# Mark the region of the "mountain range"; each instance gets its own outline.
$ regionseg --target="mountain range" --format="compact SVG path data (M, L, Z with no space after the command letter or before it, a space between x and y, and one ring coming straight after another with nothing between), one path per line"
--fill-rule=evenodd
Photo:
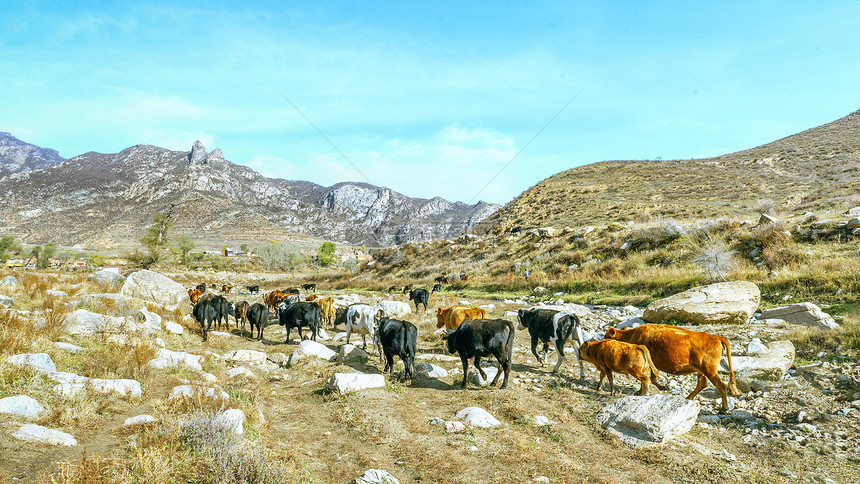
M97 247L135 245L156 212L172 206L176 221L174 232L211 245L251 243L269 240L296 240L308 237L369 246L386 246L413 241L456 237L493 213L500 206L483 202L472 205L435 198L429 199L411 198L389 189L362 183L347 182L325 187L309 182L264 177L251 169L226 160L219 148L209 153L198 140L188 152L174 151L150 145L136 145L115 154L87 153L64 161L56 151L35 147L4 133L0 140L0 190L5 201L0 208L0 233L16 234L28 243L60 242L65 244L78 243Z

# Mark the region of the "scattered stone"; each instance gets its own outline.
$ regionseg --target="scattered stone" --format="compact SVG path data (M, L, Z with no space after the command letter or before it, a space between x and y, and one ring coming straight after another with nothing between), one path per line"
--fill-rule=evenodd
M502 423L485 410L479 407L467 407L457 412L455 417L464 419L465 423L472 426L484 428L497 426Z
M185 314L190 314L192 309L191 303L186 288L167 277L158 273L144 269L133 273L126 279L120 291L123 295L155 303L171 311L178 309Z
M162 348L159 348L156 353L157 357L146 364L157 369L163 369L169 367L186 367L191 370L202 371L202 367L199 363L203 356L190 354L183 352L176 352Z
M109 289L117 289L122 286L126 279L125 277L112 271L106 270L102 270L91 274L87 278L88 281L94 282Z
M138 322L148 329L152 332L156 332L161 331L161 326L162 320L161 316L155 313L149 311L145 308L140 308L136 315Z
M537 286L532 290L532 294L538 296L542 295L546 292L546 288L541 286Z
M465 431L466 427L464 423L457 421L446 421L444 424L444 428L446 433L459 433Z
M759 338L753 338L749 344L747 348L747 355L753 355L768 350L767 346L764 345Z
M286 366L287 362L289 361L289 357L284 353L280 352L272 353L267 355L267 360L277 365L282 367Z
M459 362L461 361L460 357L455 355L435 354L421 354L416 356L416 360L434 360L442 362L452 362L454 361Z
M77 445L76 439L70 434L56 430L33 424L26 424L18 429L17 431L11 434L15 438L29 442L53 445L73 446Z
M758 225L762 226L769 225L773 225L779 223L779 220L767 214L761 214Z
M542 426L551 424L555 423L545 416L541 415L539 415L534 417L534 424L537 426Z
M53 361L49 355L45 353L27 353L10 356L4 361L17 366L21 366L30 367L39 372L48 373L56 372L56 367Z
M153 423L157 421L157 419L150 415L145 414L133 417L127 418L122 425L123 428L128 428Z
M128 379L89 379L86 377L78 377L86 380L82 381L63 383L57 385L52 389L56 393L64 396L71 397L76 395L86 388L92 388L93 391L105 394L112 393L116 393L121 396L130 397L140 397L142 393L140 383L134 380Z
M24 395L5 397L0 400L0 414L8 414L20 416L28 418L35 418L45 410L43 406L37 401L31 397Z
M8 296L4 295L0 295L0 305L1 305L6 308L11 307L14 303L14 299Z
M226 392L219 388L195 385L181 385L173 388L168 396L168 400L174 400L184 398L192 398L195 394L211 398L218 398L226 400L230 398Z
M779 381L793 364L795 356L795 349L791 341L772 341L768 350L759 352L754 356L733 356L732 360L734 373L739 378L772 381ZM724 371L728 371L728 362L724 356L720 363L720 368Z
M72 353L79 353L82 349L81 347L70 343L62 342L53 342L53 344L59 348Z
M787 305L764 310L761 313L761 319L781 319L790 323L798 324L815 327L825 330L835 329L839 326L831 316L824 312L817 305L807 302Z
M267 359L267 354L261 351L240 349L232 352L227 359L236 362L245 362L255 364L263 364Z
M254 381L258 380L257 376L249 369L244 366L239 366L226 371L226 375L229 379L234 380L249 380Z
M219 424L232 433L236 435L241 435L245 432L243 427L246 416L243 411L239 409L230 409L218 414L214 417L213 422Z
M481 386L483 387L488 385L495 377L499 370L495 367L482 367L487 376L486 380L482 379L480 374L477 370L473 369L469 369L468 380L469 382L475 385Z
M384 387L385 385L385 377L381 374L366 374L359 372L351 373L336 373L330 378L326 384L326 388L331 391L336 391L341 395L366 389Z
M663 444L689 431L695 423L699 412L699 404L676 395L654 395L652 396L627 396L607 405L597 414L597 421L601 426L617 436L629 447L642 447Z
M744 281L735 282L725 282L696 287L661 300L655 301L648 305L643 314L643 319L651 322L658 323L672 319L693 324L743 324L747 322L758 307L762 296L756 284Z
M184 327L178 323L170 321L165 321L164 326L165 330L172 334L181 335L184 331Z
M134 322L126 318L110 316L92 312L82 309L77 309L66 316L66 332L73 335L93 335L98 333L121 334L141 332L143 328L139 326Z
M415 366L415 372L424 376L434 378L440 378L448 376L448 372L443 368L428 362L424 362L419 364Z
M336 360L337 362L346 364L349 363L363 363L368 360L368 356L365 351L349 343L343 345L339 348Z
M355 484L399 484L398 480L385 470L373 469L368 469L359 477L354 480Z
M334 351L322 344L312 340L303 340L294 351L287 364L288 367L298 360L308 357L314 357L326 361L331 361L336 358L337 354Z
M15 277L10 275L0 279L0 286L9 286L14 287L18 285L18 281Z

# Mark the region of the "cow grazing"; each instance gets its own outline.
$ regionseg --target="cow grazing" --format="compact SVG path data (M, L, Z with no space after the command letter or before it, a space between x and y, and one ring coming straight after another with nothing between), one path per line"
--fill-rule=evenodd
M315 294L312 294L305 297L305 299L306 302L312 302L317 299L319 298L319 296Z
M302 284L301 286L304 290L312 292L316 291L316 284L314 283L309 283L305 284Z
M257 285L253 285L255 286L246 286L247 291L251 294L254 295L259 293L259 286Z
M206 341L208 337L208 333L211 329L212 324L216 317L217 313L214 303L210 300L206 300L198 301L193 308L192 314L194 318L198 323L203 336L203 341Z
M403 294L407 294L411 292L413 289L413 284L407 284L409 285L405 285L402 290Z
M270 311L274 311L279 303L285 298L287 297L287 294L280 290L276 289L264 295L264 303Z
M362 304L353 304L347 308L346 317L346 342L348 343L352 332L356 332L362 336L363 344L363 349L366 349L366 335L370 336L372 343L376 343L378 354L381 356L378 345L378 341L375 336L379 321L385 317L384 311L381 307Z
M408 296L410 300L414 302L417 312L419 308L419 304L424 304L424 310L426 311L429 298L429 293L426 289L420 288L409 291L409 296Z
M194 288L196 289L188 289L188 294L192 304L196 304L199 298L202 294L201 290Z
M448 276L444 275L439 275L441 276L437 276L434 280L434 282L444 284L449 284L449 280Z
M322 321L329 326L333 326L335 321L336 313L334 307L334 299L331 297L323 297L321 298L317 298L314 300L312 302L320 307Z
M195 289L199 291L201 294L206 292L206 285L204 284L199 284L195 286Z
M223 286L222 284L221 292L225 293L229 293L232 289L233 287L232 285L224 284Z
M657 369L666 373L677 375L699 373L696 388L686 398L692 399L711 382L718 390L722 398L721 412L728 411L727 390L734 395L739 395L732 367L730 345L724 337L662 324L646 324L635 328L621 330L614 328L607 328L605 338L646 346ZM723 349L726 350L730 377L728 389L717 373ZM654 382L662 391L668 388Z
M249 306L250 306L248 302L243 300L235 303L234 308L234 315L236 322L237 328L241 323L241 328L244 332L247 319L247 313Z
M392 378L394 374L394 355L398 355L404 364L404 381L411 381L414 373L414 361L416 353L417 339L417 329L411 322L385 318L379 324L377 338L381 345L385 360L384 372L389 371Z
M484 380L488 377L480 365L481 358L493 355L499 363L499 370L490 385L495 385L500 375L504 371L504 379L500 388L506 388L511 368L514 333L514 325L509 321L501 319L480 319L463 322L457 330L449 331L443 334L443 339L447 340L447 348L450 353L458 353L461 359L464 374L463 387L467 387L468 365L468 359L474 357L474 365Z
M289 341L290 332L292 328L297 328L299 334L299 338L302 339L302 326L308 327L311 331L311 339L316 341L319 330L320 318L320 307L316 304L305 302L298 302L290 304L283 302L278 305L278 316L279 324L286 327L287 333L285 341Z
M263 330L268 323L269 315L269 310L263 304L255 303L248 308L246 315L250 326L250 336L252 340L254 337L254 328L256 327L258 330L257 341L262 339Z
M552 373L557 373L564 359L564 346L575 329L577 342L581 345L584 341L581 330L581 324L579 318L571 313L547 309L534 308L530 309L520 308L518 312L518 318L520 329L527 329L531 337L531 351L541 365L545 364L549 343L553 344L557 352L557 361ZM579 364L580 368L580 381L585 379L584 365L580 358ZM542 357L537 353L536 348L539 342L543 342Z
M614 394L613 372L629 375L640 381L640 389L636 395L647 396L649 392L649 381L656 381L658 377L658 372L651 358L648 348L643 345L637 345L611 339L606 339L595 342L584 342L580 347L578 353L580 359L593 364L601 372L596 389L600 390L604 376L608 378L610 389L610 394Z
M442 290L442 285L439 283L434 284L432 291L430 292L432 293L441 292Z
M465 320L483 319L487 319L488 315L484 309L480 308L474 308L459 306L452 306L448 308L437 308L437 328L444 328L447 330L456 330Z
M229 329L229 315L234 314L233 306L223 296L215 295L210 299L216 310L216 326L220 329L222 321L228 331Z

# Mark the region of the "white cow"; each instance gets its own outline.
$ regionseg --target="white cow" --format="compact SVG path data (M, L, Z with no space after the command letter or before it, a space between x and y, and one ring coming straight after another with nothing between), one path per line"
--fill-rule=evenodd
M348 343L352 332L354 331L362 335L363 347L366 351L366 335L369 335L377 350L377 354L381 355L381 349L376 337L376 333L379 323L385 316L385 312L381 307L364 304L353 304L347 309L346 320L346 342Z
M401 318L411 314L411 306L406 302L390 300L381 300L376 303L384 312L386 317L391 318Z

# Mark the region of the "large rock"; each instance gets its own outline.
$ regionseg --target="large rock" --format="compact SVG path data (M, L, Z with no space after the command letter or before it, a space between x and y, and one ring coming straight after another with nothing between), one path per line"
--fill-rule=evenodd
M162 348L157 350L156 357L148 362L147 365L154 368L161 369L172 367L186 367L192 370L203 371L199 361L204 357L198 355L194 355L183 352L176 352Z
M308 357L314 357L326 361L333 361L337 355L334 351L322 344L312 340L303 340L294 351L289 360L287 366L294 364L298 360Z
M753 283L744 281L711 284L707 286L699 286L663 299L655 301L648 305L643 315L643 319L653 323L658 323L672 319L693 324L745 324L758 307L760 302L761 294L757 285Z
M456 417L464 420L466 424L476 427L484 428L497 426L501 424L501 422L485 410L479 407L467 407L457 412Z
M479 372L474 369L470 369L467 377L469 382L475 385L480 386L487 386L495 378L499 371L498 367L485 367L481 366L487 376L486 380L482 378ZM503 374L500 378L503 378Z
M358 371L353 373L336 373L330 378L326 384L326 388L333 392L335 391L342 395L366 389L384 387L385 385L385 377L381 374L365 374Z
M108 289L117 289L121 287L127 279L124 276L108 270L103 270L90 274L87 278L87 280L98 284Z
M18 354L6 358L6 362L18 366L30 367L39 372L48 373L56 372L56 368L55 364L49 355L45 353L26 353L24 354Z
M423 362L415 365L415 372L421 375L432 378L438 378L447 377L449 373L445 369L434 364L429 362Z
M99 333L116 334L146 332L146 330L134 322L126 318L110 316L92 312L84 309L77 309L66 316L66 332L73 335L91 335Z
M343 345L339 348L336 360L337 362L346 364L351 363L363 363L368 360L368 356L365 351L349 343Z
M748 379L771 381L779 381L793 364L795 356L795 349L791 341L774 341L769 343L767 349L759 352L754 356L733 356L732 364L736 377ZM720 364L720 369L728 372L728 364L727 359L723 357Z
M699 406L697 402L689 400L677 395L654 395L652 396L627 396L607 405L597 414L597 421L601 426L617 436L629 447L642 447L663 444L689 431L695 423L699 412Z
M71 383L61 383L53 388L54 392L66 396L74 396L83 390L88 387L99 393L106 394L115 393L121 396L128 397L140 397L142 393L140 383L131 379L97 379L93 378L85 382Z
M227 358L229 360L235 362L242 362L256 364L264 364L267 359L266 353L255 350L239 349L231 353Z
M28 418L35 418L45 410L43 406L37 401L31 397L24 395L18 395L0 399L0 414L7 414L21 416Z
M355 484L399 484L399 481L386 471L378 469L368 469L354 480Z
M120 291L121 294L158 304L171 311L178 309L185 314L190 314L192 307L186 288L167 277L161 274L147 270L141 270L128 276Z
M135 315L139 323L145 327L152 332L157 332L161 330L161 326L162 320L161 316L155 313L149 311L145 308L140 308L137 314Z
M213 419L213 423L220 425L227 430L236 435L242 435L244 432L244 422L246 417L244 412L239 409L230 409L218 414Z
M42 426L31 424L27 424L18 429L17 431L11 434L15 438L29 442L53 445L73 446L77 445L76 439L70 434L56 430L50 429Z
M145 425L157 422L157 420L154 416L146 414L138 415L139 416L130 417L125 420L122 425L123 428L135 427L141 425Z
M825 330L835 329L839 326L832 317L820 309L817 305L807 302L776 307L761 311L760 319L780 319L790 323L798 324L815 327Z

